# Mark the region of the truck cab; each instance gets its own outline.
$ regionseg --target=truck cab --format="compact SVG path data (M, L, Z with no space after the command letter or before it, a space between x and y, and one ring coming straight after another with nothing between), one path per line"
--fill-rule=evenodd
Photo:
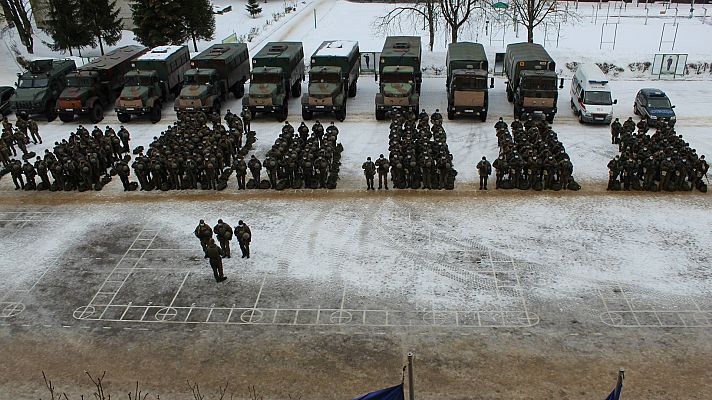
M30 63L28 71L23 74L18 74L17 90L11 100L13 108L18 116L24 118L34 114L44 114L48 121L53 121L57 115L55 107L59 96L66 84L65 75L77 68L73 60L35 60Z
M66 122L71 122L74 118L75 114L81 114L90 113L90 119L93 123L97 123L103 119L103 110L104 106L103 101L108 101L111 95L107 86L101 84L99 73L95 71L75 71L68 74L66 80L66 87L61 93L56 105L57 112L61 121Z
M414 68L409 66L389 66L383 68L380 78L380 89L376 96L376 119L381 120L385 119L387 110L409 110L417 114L419 110L419 96L416 85L416 77Z
M339 121L344 121L346 113L346 98L348 91L348 82L344 83L342 68L335 66L319 66L310 70L309 77L308 92L302 98L302 111L304 119L308 120L312 118L315 111L323 111L326 109L334 110L336 116Z
M120 122L125 123L131 119L131 115L138 115L150 113L150 118L152 122L157 122L161 119L162 111L161 99L168 92L168 88L165 82L161 81L158 75L155 71L147 70L134 70L127 73L124 78L124 87L119 97L115 103L118 118Z
M478 115L483 122L487 119L488 99L488 76L487 71L480 70L458 69L451 72L452 77L448 81L448 119L454 119L457 114L472 113Z
M289 88L289 83L284 80L284 73L281 67L255 67L252 71L249 88L249 95L243 98L243 108L249 108L253 116L257 112L274 112L278 114L278 119L282 121L286 120L288 113L288 94L285 88Z
M179 95L175 101L174 110L178 112L183 111L187 112L202 111L208 113L214 112L219 113L221 109L221 102L226 98L227 90L224 86L224 83L215 69L191 69L184 74L184 79L183 86Z

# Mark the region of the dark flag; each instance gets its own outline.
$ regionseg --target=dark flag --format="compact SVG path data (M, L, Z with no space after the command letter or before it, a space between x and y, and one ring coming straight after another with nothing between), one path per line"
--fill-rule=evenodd
M621 369L618 375L618 379L615 387L612 391L606 398L605 400L620 400L623 383L624 375L624 371L625 370Z
M399 385L392 387L375 391L353 399L354 400L404 400L404 393L403 384L399 384Z

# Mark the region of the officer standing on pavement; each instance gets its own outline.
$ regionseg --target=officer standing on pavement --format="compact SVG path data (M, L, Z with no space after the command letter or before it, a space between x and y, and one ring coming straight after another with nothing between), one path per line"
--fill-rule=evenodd
M479 174L480 181L480 185L479 190L487 190L487 186L488 176L491 175L491 165L484 155L481 160L477 165L477 169Z
M376 165L371 161L371 157L367 157L367 161L363 163L362 168L364 172L367 184L367 190L374 190L374 179L376 171Z
M230 242L233 236L233 229L226 223L224 223L222 219L219 219L213 230L217 237L220 245L223 257L231 258Z
M208 225L201 219L198 225L194 230L194 234L200 241L200 243L205 255L205 258L208 258L207 250L207 246L209 242L212 238L212 231Z
M251 240L251 231L249 227L241 220L239 220L236 232L241 251L242 251L242 258L250 258L250 250L249 248Z

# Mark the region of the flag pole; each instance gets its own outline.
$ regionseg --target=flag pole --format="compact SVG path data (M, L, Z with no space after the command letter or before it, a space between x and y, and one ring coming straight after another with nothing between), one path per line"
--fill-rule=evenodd
M619 370L617 381L614 398L617 400L620 399L622 385L624 378L625 371L622 367Z
M408 365L409 387L409 400L414 400L414 391L413 370L413 353L409 352L407 356L408 358Z

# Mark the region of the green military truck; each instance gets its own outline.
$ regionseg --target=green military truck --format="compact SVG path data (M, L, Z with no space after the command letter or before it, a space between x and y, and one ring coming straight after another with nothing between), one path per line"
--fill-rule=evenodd
M301 97L301 83L305 78L305 70L303 46L301 42L268 42L252 59L252 69L248 96L243 98L243 109L249 109L254 117L258 112L267 113L275 113L278 121L285 121L288 115L288 100L290 95L296 98Z
M538 44L524 42L509 44L506 49L504 65L506 75L508 80L506 89L508 102L514 102L514 118L520 118L537 114L543 115L549 123L553 122L557 109L557 103L558 97L556 65L554 61L542 46ZM559 88L564 87L562 78Z
M124 75L124 88L115 103L115 111L120 122L125 123L130 121L132 115L142 115L149 114L152 122L159 122L162 116L162 106L171 94L176 95L180 92L183 75L190 67L190 54L187 46L159 46L144 54L131 63L132 69Z
M386 39L379 61L378 72L375 78L380 80L379 91L375 98L375 112L377 121L385 119L387 112L398 110L408 110L418 113L419 109L419 98L422 80L421 62L422 54L421 37L409 36L391 36Z
M182 89L174 104L174 110L178 112L194 112L199 111L220 113L222 103L226 100L229 93L233 93L236 98L241 98L244 94L244 85L249 78L250 68L249 55L247 45L243 43L226 43L213 45L192 59L190 63L191 69L185 72Z
M31 115L44 114L48 121L53 121L57 115L55 105L66 84L66 75L70 72L75 70L76 66L73 60L60 60L44 59L31 61L26 72L18 75L17 89L11 100L12 107L18 117L27 118Z
M67 74L66 79L66 86L59 97L56 106L56 110L62 122L71 122L78 115L88 114L92 123L97 123L103 119L105 109L113 103L122 90L124 83L124 74L131 68L131 61L145 53L147 48L136 45L131 45L118 48L86 64L78 69Z
M340 40L336 41L324 41L311 57L308 91L302 98L302 113L303 119L308 120L312 119L315 112L333 112L339 121L344 121L346 114L347 97L355 97L357 90L357 83L360 73L360 54L358 42L354 41Z
M446 85L447 89L448 104L447 113L448 119L453 119L458 115L471 115L478 116L482 122L486 121L488 108L488 90L487 86L488 70L488 62L484 48L481 44L468 42L449 43L446 57L447 73ZM490 87L494 87L494 78L491 78Z

